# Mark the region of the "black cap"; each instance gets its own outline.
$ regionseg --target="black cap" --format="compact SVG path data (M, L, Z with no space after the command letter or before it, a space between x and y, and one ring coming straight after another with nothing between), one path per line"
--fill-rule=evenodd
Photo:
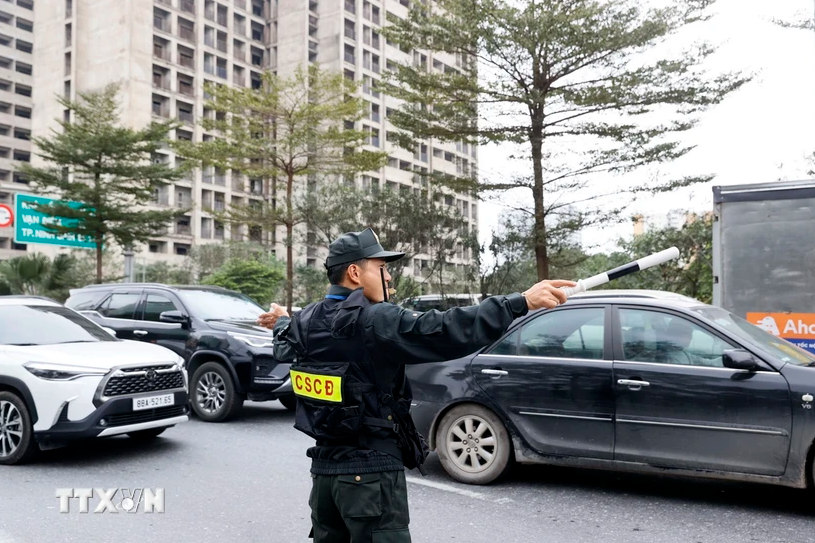
M372 229L368 227L365 231L344 233L330 244L329 253L324 267L328 268L364 259L380 259L390 262L397 260L405 256L405 253L399 252L385 251L381 245L377 236Z

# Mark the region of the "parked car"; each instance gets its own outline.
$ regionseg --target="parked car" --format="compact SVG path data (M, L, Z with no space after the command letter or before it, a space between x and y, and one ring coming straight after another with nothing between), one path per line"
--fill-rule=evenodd
M188 398L182 358L169 350L155 345L120 340L90 320L52 300L25 296L0 296L0 464L16 464L28 460L37 447L52 448L76 439L102 437L124 434L140 439L156 437L169 427L188 420Z
M80 312L101 325L115 330L117 337L161 345L172 350L184 358L190 381L190 404L195 413L202 421L217 422L229 420L238 414L245 400L258 401L278 400L289 409L294 409L295 401L289 378L290 364L278 364L272 353L272 331L255 325L257 317L266 310L245 295L224 288L205 286L169 286L161 284L118 283L88 286L73 290L65 305Z
M425 435L449 476L466 483L487 484L499 478L512 462L548 464L761 482L802 488L812 483L815 430L815 356L720 308L670 293L639 291L599 291L576 296L554 310L533 312L515 322L501 338L470 356L438 364L416 365L407 368L415 397L412 410L418 429Z

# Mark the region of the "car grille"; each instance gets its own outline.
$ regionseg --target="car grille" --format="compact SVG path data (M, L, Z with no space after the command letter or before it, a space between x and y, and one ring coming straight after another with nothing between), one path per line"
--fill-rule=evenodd
M112 397L133 394L183 388L184 384L183 376L181 371L176 371L165 373L158 373L154 380L149 380L145 374L134 374L134 372L141 372L152 369L165 369L157 365L152 367L128 368L119 370L124 374L118 374L111 377L106 384L103 393L104 397Z
M116 414L108 415L106 418L108 422L107 426L112 427L122 426L160 420L180 416L185 414L185 406L170 406L128 413Z

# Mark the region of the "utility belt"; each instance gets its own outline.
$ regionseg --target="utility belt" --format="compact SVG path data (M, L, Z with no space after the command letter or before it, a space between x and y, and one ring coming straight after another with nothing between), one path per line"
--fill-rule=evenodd
M291 369L292 388L299 399L294 427L317 440L318 444L323 442L385 452L401 460L408 469L419 468L424 475L422 465L429 452L426 442L416 429L410 414L410 400L403 398L398 400L388 393L384 393L373 384L360 381L348 372L350 364L322 364L318 367L301 364ZM364 408L366 398L370 404L379 404L379 417L372 417ZM383 431L391 435L387 438L381 438L374 435Z

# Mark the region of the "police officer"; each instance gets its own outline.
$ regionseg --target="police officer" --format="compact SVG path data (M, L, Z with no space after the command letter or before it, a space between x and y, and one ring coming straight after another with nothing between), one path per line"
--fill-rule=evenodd
M327 297L306 307L292 318L276 304L258 319L259 324L275 330L274 356L281 361L293 361L290 375L297 400L295 427L317 441L306 453L312 460L313 485L309 501L312 513L312 536L317 543L410 543L405 468L420 468L429 451L422 436L416 431L409 412L412 393L404 371L406 364L437 362L463 357L497 340L515 319L538 308L553 308L567 300L559 287L576 285L568 281L541 281L523 293L490 297L477 306L419 313L387 303L390 277L386 264L404 257L404 253L385 251L372 229L344 234L330 244L326 265L330 287Z

